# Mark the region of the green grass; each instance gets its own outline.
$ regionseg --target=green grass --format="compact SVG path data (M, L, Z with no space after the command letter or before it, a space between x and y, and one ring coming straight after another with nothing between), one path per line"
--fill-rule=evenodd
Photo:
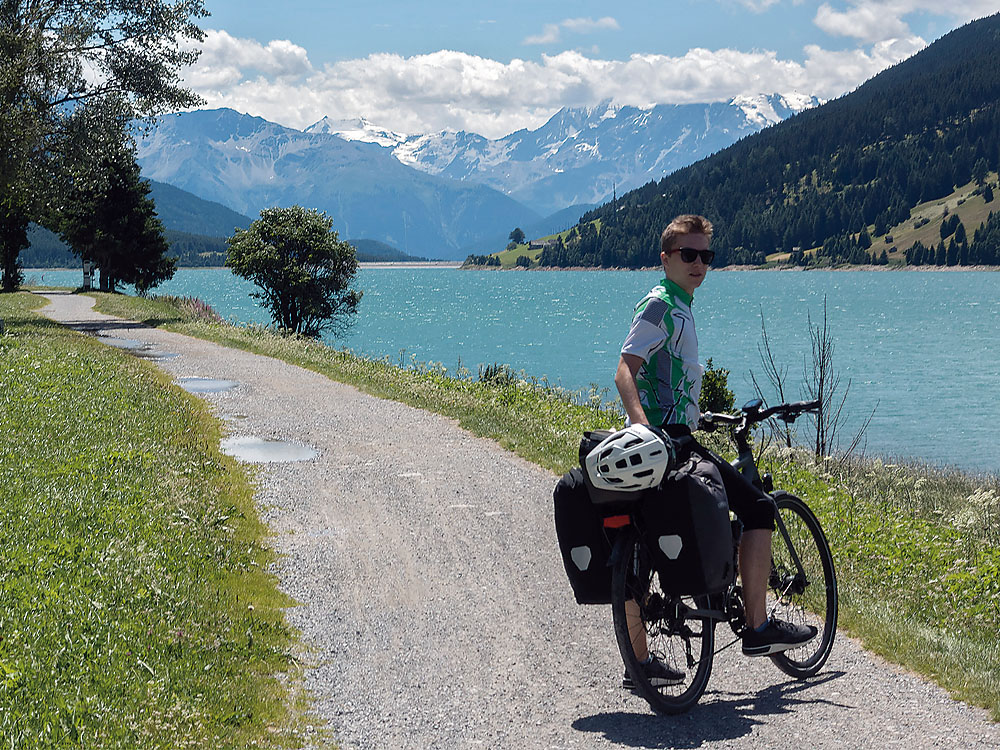
M804 497L818 514L832 544L840 582L842 627L863 640L867 648L933 679L960 698L987 708L1000 721L1000 651L997 644L1000 619L1000 491L996 479L967 477L959 473L865 461L813 463L804 453L769 451L763 464L775 476L775 486ZM175 330L290 361L377 395L454 417L470 431L493 439L527 459L560 473L577 463L577 443L582 430L620 425L620 414L599 408L599 393L577 404L542 384L528 382L501 368L490 378L448 377L440 366L368 361L306 340L279 337L262 328L238 328L209 322L162 302L99 294L101 311L140 320L160 321Z
M251 482L234 460L219 454L219 426L202 402L172 385L155 367L68 330L31 312L45 301L28 294L0 295L0 314L7 330L0 338L0 526L0 732L4 748L204 748L295 747L302 745L303 700L295 691L297 665L292 656L293 637L282 611L290 604L266 570L273 558L253 505Z
M866 648L935 680L958 698L988 708L995 720L1000 720L1000 584L1000 489L996 479L968 477L957 472L863 460L842 463L828 461L817 464L799 452L791 461L786 453L772 456L766 461L777 485L805 498L819 517L835 554L841 594L841 623L849 632L863 640Z

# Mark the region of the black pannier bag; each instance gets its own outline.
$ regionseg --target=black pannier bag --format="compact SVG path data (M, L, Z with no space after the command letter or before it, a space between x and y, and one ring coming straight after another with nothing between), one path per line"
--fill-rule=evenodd
M679 595L699 595L724 591L733 581L736 574L734 541L725 489L717 467L705 458L693 454L655 490L646 491L639 516L643 525L639 530L653 557L652 564L659 574L664 592Z
M611 550L607 533L603 527L603 516L592 503L582 472L579 468L574 468L559 481L554 492L554 512L556 532L566 572L578 604L611 604L611 568L607 566Z

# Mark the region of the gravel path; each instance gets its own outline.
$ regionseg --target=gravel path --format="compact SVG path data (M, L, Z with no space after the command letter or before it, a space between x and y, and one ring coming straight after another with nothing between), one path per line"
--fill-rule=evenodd
M237 380L234 390L205 396L233 435L288 440L316 447L319 456L306 462L264 464L260 474L259 509L273 531L281 588L301 603L287 614L301 633L310 666L304 678L320 715L329 723L344 748L723 748L1000 747L1000 726L990 723L985 712L951 700L941 689L865 653L856 643L841 635L824 673L806 682L791 681L765 659L749 660L732 648L718 657L708 691L696 709L678 719L653 716L644 702L620 689L622 665L616 651L609 607L576 607L564 575L551 520L551 492L557 477L463 430L448 419L374 397L283 362L93 313L91 297L46 293L53 304L42 311L56 320L114 337L138 340L179 356L156 363L176 378L195 376Z

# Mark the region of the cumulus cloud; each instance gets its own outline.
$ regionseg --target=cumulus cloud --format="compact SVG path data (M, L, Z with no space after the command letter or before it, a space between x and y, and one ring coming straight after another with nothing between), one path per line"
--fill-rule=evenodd
M518 129L537 127L563 106L590 106L608 98L621 105L650 106L655 104L723 101L740 94L802 92L830 99L852 89L877 72L918 51L925 43L917 37L879 42L869 48L834 52L807 46L803 62L780 59L775 52L693 48L681 56L635 54L624 60L609 60L571 50L536 60L513 59L507 63L450 49L408 57L385 53L336 62L314 70L301 48L274 42L264 46L252 40L238 40L222 32L209 32L213 43L187 77L187 82L214 107L230 107L296 128L306 127L326 115L338 120L363 116L375 124L408 134L462 129L497 138Z
M192 68L187 78L188 84L197 89L224 89L238 84L253 73L282 80L299 78L313 71L306 50L286 40L273 40L265 46L255 40L236 38L224 31L207 30L197 65Z
M522 43L526 45L536 45L549 44L560 41L563 30L578 34L583 34L601 30L619 30L620 26L613 17L603 17L597 20L589 18L568 18L556 24L546 24L540 34L526 37Z
M837 8L825 1L818 9L814 21L817 27L832 35L850 37L869 43L911 37L912 33L905 19L908 15L923 11L950 17L959 23L963 23L992 14L998 10L996 0L965 0L960 2L942 3L938 0L851 0Z

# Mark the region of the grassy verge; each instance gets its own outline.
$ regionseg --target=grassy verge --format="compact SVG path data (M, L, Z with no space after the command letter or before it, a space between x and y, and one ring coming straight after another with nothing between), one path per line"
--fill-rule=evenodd
M292 634L284 623L283 608L289 605L265 570L271 559L252 501L252 487L240 466L218 452L219 429L202 402L169 385L169 379L150 365L67 330L30 312L45 301L27 294L0 296L0 314L7 330L0 338L0 631L0 734L4 747L200 748L295 747L302 745L302 706L287 687L297 668L290 654Z
M995 479L976 479L956 473L868 462L815 464L801 453L770 451L763 462L779 487L806 498L820 518L837 560L841 595L841 625L862 639L868 649L934 679L961 699L986 707L1000 721L1000 542L1000 490ZM100 294L99 308L104 312L164 325L179 331L292 362L381 396L454 417L474 433L490 437L529 460L559 472L577 463L577 444L582 430L617 425L621 417L592 405L570 402L565 395L515 377L503 369L480 378L450 377L434 366L399 368L386 361L373 362L308 341L283 338L260 328L238 328L213 322L199 306Z
M995 720L1000 720L1000 575L1000 486L995 478L974 478L952 471L858 460L844 464L828 461L817 464L799 454L794 461L772 456L769 462L777 484L805 497L820 517L835 554L841 584L842 624L853 634L861 638L868 649L933 679L960 699L988 708Z

